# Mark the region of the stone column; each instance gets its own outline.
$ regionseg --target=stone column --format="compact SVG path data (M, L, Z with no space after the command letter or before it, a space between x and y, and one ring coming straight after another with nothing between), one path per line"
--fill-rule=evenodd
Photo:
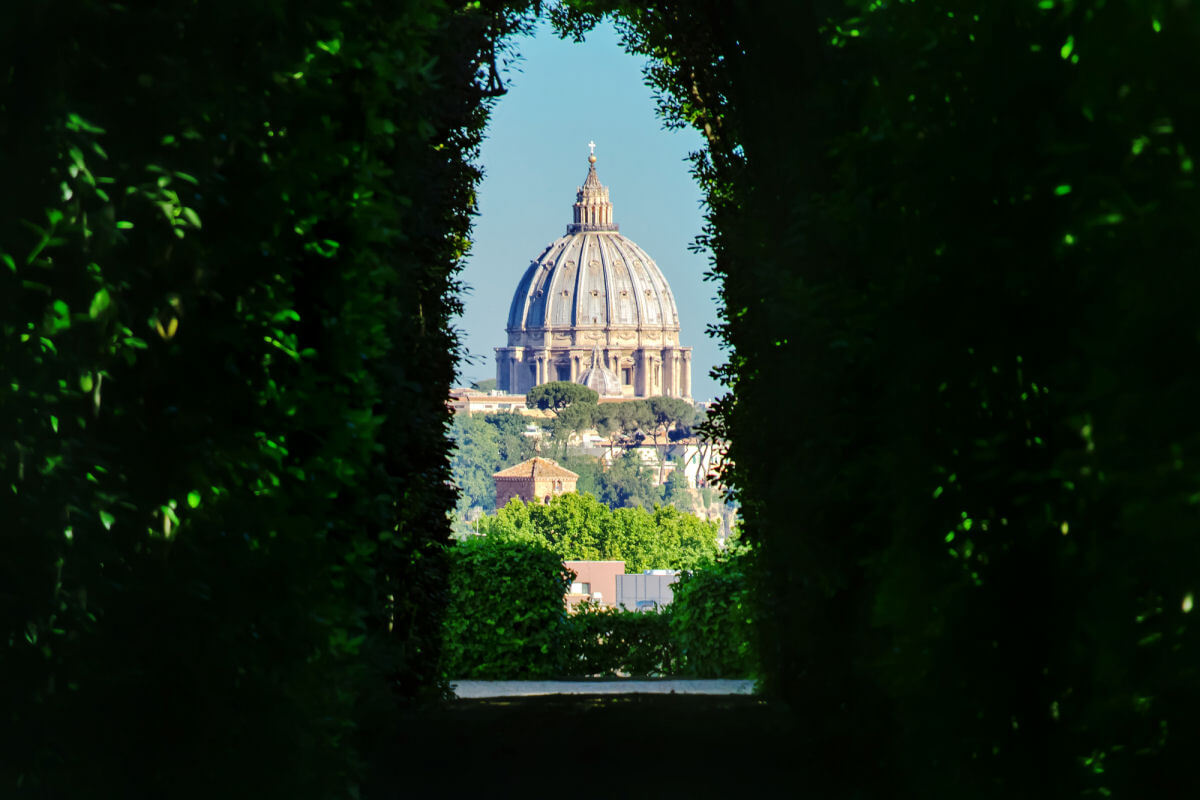
M683 354L683 374L682 391L681 396L688 397L692 397L691 384L691 353L686 350Z

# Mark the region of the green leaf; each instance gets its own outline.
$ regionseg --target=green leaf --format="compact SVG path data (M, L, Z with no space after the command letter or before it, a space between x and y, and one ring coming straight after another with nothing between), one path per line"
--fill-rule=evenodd
M115 521L115 517L108 511L101 510L99 513L99 517L106 530L110 530Z
M47 321L50 333L53 334L70 327L70 311L69 307L65 301L58 299L53 302L50 314Z
M89 307L89 316L93 319L99 318L111 305L111 296L106 288L102 288L94 294Z
M190 508L197 508L201 503L201 495L199 491L193 490L187 494L187 502Z

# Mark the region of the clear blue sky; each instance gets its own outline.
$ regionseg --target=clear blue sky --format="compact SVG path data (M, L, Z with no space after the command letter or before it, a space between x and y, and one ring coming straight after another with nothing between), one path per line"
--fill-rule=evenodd
M625 54L613 29L607 24L591 33L583 44L560 40L544 25L536 35L517 42L523 60L506 77L509 90L496 105L480 155L484 172L472 248L461 277L469 287L463 317L457 322L472 360L459 368L464 380L495 377L493 347L504 345L506 315L519 279L532 259L549 243L565 233L577 189L587 174L588 141L595 140L598 176L610 189L615 219L623 234L639 244L658 264L675 293L681 325L681 344L693 347L693 396L700 400L720 396L720 388L707 372L724 358L717 345L704 331L716 321L716 284L702 280L708 257L687 251L702 225L701 193L689 173L688 152L701 149L704 141L697 131L666 131L656 113L652 92L643 84L642 60Z

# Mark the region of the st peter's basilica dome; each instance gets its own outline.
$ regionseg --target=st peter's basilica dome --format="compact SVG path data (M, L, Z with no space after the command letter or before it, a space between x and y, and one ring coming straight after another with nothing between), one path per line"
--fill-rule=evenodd
M581 381L583 374L598 369L610 374L618 387L604 393L610 396L644 397L662 395L690 398L691 347L680 347L678 311L667 281L652 258L638 245L618 232L608 188L600 184L596 171L596 156L590 155L587 179L579 189L566 235L552 242L530 263L518 285L510 307L507 326L508 347L497 348L497 387L516 395L537 385L556 380ZM606 378L600 382L606 387L614 383ZM593 365L593 349L600 356Z

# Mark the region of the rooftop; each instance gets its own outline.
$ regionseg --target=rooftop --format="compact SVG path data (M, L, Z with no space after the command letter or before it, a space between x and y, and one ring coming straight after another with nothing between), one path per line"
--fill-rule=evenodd
M562 478L578 479L578 474L559 466L556 462L539 457L535 457L494 474L493 478L527 478L531 477Z

